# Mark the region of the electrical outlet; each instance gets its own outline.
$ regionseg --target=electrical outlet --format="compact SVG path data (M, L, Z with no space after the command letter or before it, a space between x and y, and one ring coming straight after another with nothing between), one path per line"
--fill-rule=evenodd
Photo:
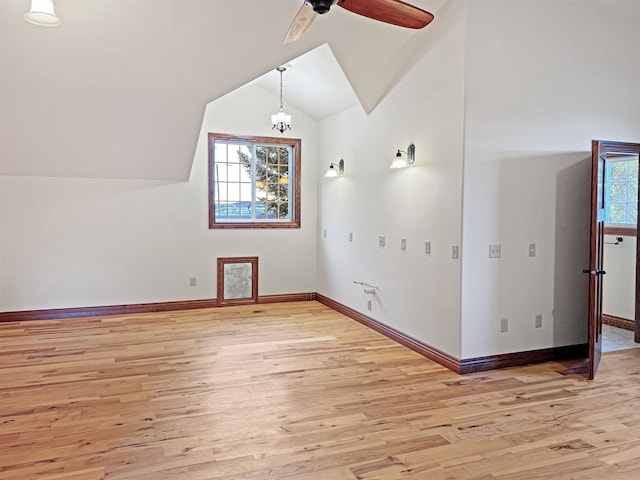
M536 255L536 244L534 243L530 243L529 245L528 256L531 257L535 257Z
M501 256L501 245L499 244L492 244L494 245L489 245L489 258L500 258Z
M349 232L348 237L349 242L352 242L353 240L353 232Z
M451 250L451 257L454 259L458 259L459 257L459 246L457 245L452 245Z
M535 328L541 328L542 326L542 316L541 314L537 314L536 316L535 314Z
M505 333L503 332L508 332L508 319L506 318L504 318L500 320L500 332Z
M367 300L367 310L371 311L372 309L372 302L371 300Z
M189 285L192 287L195 287L197 283L197 281L196 277L190 277L189 281Z
M385 246L385 236L383 235L379 235L378 238L378 246L383 247Z
M428 255L431 253L431 242L429 241L425 241L424 244L424 252L427 256Z
M401 250L404 251L406 250L406 238L402 237L404 238L401 238Z

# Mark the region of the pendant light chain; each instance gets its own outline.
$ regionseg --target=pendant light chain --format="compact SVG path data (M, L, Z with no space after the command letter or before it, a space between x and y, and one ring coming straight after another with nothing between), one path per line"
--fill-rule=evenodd
M283 73L286 69L283 67L279 67L278 70L280 73L280 112L284 111L283 100Z

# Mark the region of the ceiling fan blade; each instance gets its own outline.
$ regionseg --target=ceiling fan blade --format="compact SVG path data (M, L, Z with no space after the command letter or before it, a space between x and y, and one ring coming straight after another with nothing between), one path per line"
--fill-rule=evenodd
M433 14L424 10L399 0L339 0L338 5L352 12L375 20L403 27L415 29L419 29L428 25L434 18Z
M317 15L313 10L312 6L307 3L303 3L303 4L294 17L285 37L283 43L287 43L299 40L304 34Z

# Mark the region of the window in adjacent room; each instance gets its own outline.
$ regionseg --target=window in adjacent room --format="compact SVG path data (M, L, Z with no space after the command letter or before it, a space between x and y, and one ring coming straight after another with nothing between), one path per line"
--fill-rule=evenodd
M300 228L300 171L301 143L299 139L247 136L238 136L209 133L209 228Z
M616 159L608 159L605 168L605 223L612 224L635 226L637 224L638 212L638 176L639 168L637 155L630 156L624 155Z

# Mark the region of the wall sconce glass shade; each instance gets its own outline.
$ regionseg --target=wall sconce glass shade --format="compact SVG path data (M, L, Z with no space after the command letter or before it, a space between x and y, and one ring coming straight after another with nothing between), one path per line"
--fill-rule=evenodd
M30 11L24 14L24 19L30 23L41 26L57 26L61 24L61 19L55 15L53 0L32 0Z
M340 175L343 175L344 171L344 161L345 160L341 159L338 164L332 163L330 165L325 175L325 177L336 177Z
M392 169L405 168L411 166L415 161L415 144L411 144L407 147L407 151L398 150L389 168Z

